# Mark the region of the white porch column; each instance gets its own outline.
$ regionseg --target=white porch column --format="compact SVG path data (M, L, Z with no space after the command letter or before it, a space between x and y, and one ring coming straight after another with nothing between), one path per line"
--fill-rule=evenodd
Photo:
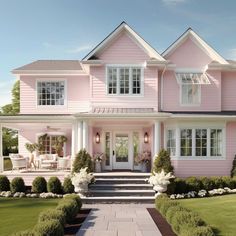
M159 153L161 145L161 122L159 121L155 121L154 126L154 153L153 157L154 156Z
M4 171L4 166L3 153L3 149L2 144L3 146L3 141L2 134L3 136L2 131L2 125L0 122L0 173Z
M83 147L83 121L79 120L77 124L77 136L78 134L77 143L77 152L79 152Z
M88 122L87 121L83 121L83 149L86 149L88 152Z
M75 156L77 152L78 144L77 146L78 140L78 135L77 131L78 133L77 124L78 126L77 122L76 120L76 122L72 124L72 130L71 145L71 153L72 157L76 157Z

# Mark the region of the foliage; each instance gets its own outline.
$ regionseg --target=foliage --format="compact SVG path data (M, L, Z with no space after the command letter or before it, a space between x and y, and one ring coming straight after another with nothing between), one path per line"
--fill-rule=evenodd
M37 151L38 145L36 143L30 144L32 143L25 143L25 148L31 153L33 153L36 149Z
M174 180L175 186L175 193L185 193L189 190L187 190L187 185L185 180L183 179L177 178Z
M8 178L7 177L7 176L0 175L0 192L3 191L10 191L10 182Z
M3 156L8 156L10 152L11 153L18 153L18 131L3 127L2 129L3 141Z
M173 216L174 216L176 212L184 211L188 210L179 205L173 205L171 206L167 209L167 210L165 215L166 219L170 225L172 222Z
M188 177L186 180L187 187L187 191L189 192L191 191L195 191L199 192L197 191L201 190L201 182L198 178L194 177Z
M64 225L65 223L65 216L66 216L64 212L60 210L53 209L50 209L46 210L40 213L38 220L39 224L40 222L44 222L50 220L55 220L59 221L61 225Z
M66 195L65 194L64 199L70 199L75 200L80 210L82 206L82 201L79 195L75 194L68 194L70 195Z
M182 231L181 232L180 236L213 236L215 235L211 227L207 226L200 226L198 227L184 227Z
M26 231L21 231L13 234L10 236L36 236L34 231L32 230L24 230Z
M62 225L61 225L59 221L52 219L50 220L41 222L37 224L34 228L34 230L37 236L63 236L64 234L64 230Z
M73 193L74 191L74 187L70 178L68 177L67 176L64 180L63 185L63 192L67 194L69 193Z
M157 173L160 172L161 172L162 168L166 173L172 172L174 171L174 167L172 166L170 157L169 152L165 151L167 150L162 149L159 153L155 158L155 159L153 167L153 171Z
M72 172L78 173L81 169L87 167L87 172L90 173L93 171L93 166L92 159L90 155L85 149L81 149L78 154L77 154L73 164L73 170Z
M43 134L45 135L42 135L38 137L38 141L37 146L38 144L38 150L40 154L44 154L43 153L45 150L45 145L44 147L45 141L48 135L47 134Z
M15 177L11 182L10 187L12 193L21 192L25 192L25 184L23 178L19 177Z
M39 177L41 176L37 177L36 177L33 182L32 185L32 192L36 193L40 193L47 192L47 183L44 177Z
M62 186L60 180L56 177L50 177L50 178L47 183L47 191L50 192L59 194L62 193Z
M223 188L224 186L224 182L222 178L223 177L211 177L211 178L214 183L214 188Z
M68 142L67 141L67 137L63 136L65 135L61 135L57 137L53 146L53 147L58 155L61 156L61 155L63 151L64 143Z
M232 177L236 176L236 154L232 163L231 176Z
M210 190L214 189L215 184L214 183L213 179L208 177L201 177L200 179L202 187L202 189L209 191Z

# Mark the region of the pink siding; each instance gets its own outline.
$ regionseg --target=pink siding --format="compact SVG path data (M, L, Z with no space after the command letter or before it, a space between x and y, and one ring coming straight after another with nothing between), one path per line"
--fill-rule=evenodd
M236 147L235 143L236 139L236 122L229 122L226 127L226 160L204 160L200 161L196 160L197 161L189 160L190 161L182 160L173 160L172 163L174 165L175 171L175 175L179 177L198 176L226 176L230 175L233 160L236 153Z
M166 111L220 111L221 109L221 72L217 71L209 71L208 73L211 84L207 85L201 85L201 102L200 106L181 106L180 90L180 86L177 82L174 72L167 71L164 76L163 91L163 110Z
M198 46L194 43L194 41L189 38L185 41L169 56L166 59L170 60L172 63L176 64L177 68L202 68L204 67L212 61L212 59L206 55L204 51Z
M112 41L112 43L105 48L98 56L98 58L105 61L105 63L119 63L123 64L130 63L136 64L134 63L142 63L146 60L150 59L150 58L138 44L126 33L121 33L116 39Z
M84 111L89 111L89 76L68 76L64 77L60 76L61 77L45 76L21 76L20 83L20 89L21 91L20 96L21 114L50 114L54 113L61 114L69 114ZM53 107L47 108L49 107L37 107L37 103L36 82L38 80L66 80L66 84L67 90L66 92L67 102L65 106L59 108Z
M236 110L236 72L223 72L222 75L222 110Z
M90 72L92 76L92 93L91 102L93 106L101 106L129 108L143 108L145 107L154 108L156 111L158 107L158 82L157 78L158 74L157 69L153 68L144 68L144 96L127 96L107 95L106 90L106 76L105 67L92 67Z

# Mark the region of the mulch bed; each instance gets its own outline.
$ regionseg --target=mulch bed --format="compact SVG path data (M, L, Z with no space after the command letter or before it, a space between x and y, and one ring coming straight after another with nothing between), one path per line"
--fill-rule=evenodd
M169 224L163 216L154 208L147 208L147 210L151 216L156 225L160 231L162 235L163 236L176 236L176 235L172 230L171 226Z
M91 209L81 209L79 213L76 217L73 223L71 224L66 224L64 228L64 235L67 236L76 235L76 234L80 228L82 224L88 215Z

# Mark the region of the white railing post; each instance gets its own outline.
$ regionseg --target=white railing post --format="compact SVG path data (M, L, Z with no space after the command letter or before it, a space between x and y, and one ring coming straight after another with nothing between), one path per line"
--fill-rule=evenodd
M77 120L76 122L72 124L72 128L71 143L71 154L72 158L74 158L76 154L77 150L78 137L77 130L78 132L77 125Z
M4 171L4 166L3 151L3 134L2 129L2 125L0 122L0 173Z
M87 121L83 121L83 149L86 149L88 152L88 122Z
M154 126L154 153L153 157L154 156L159 153L161 144L161 125L160 121L155 121Z
M77 152L79 152L83 147L83 121L79 120L77 126Z

